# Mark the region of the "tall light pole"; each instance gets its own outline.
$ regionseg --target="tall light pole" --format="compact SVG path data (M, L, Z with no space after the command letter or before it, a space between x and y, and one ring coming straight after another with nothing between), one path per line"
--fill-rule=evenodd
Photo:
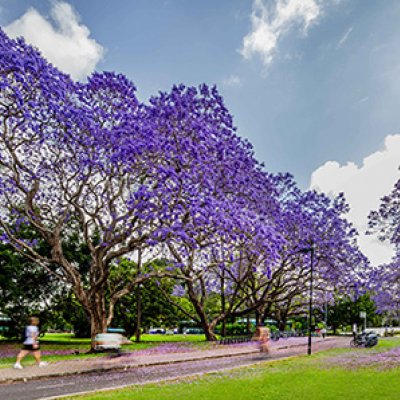
M142 299L141 286L139 282L136 289L137 289L136 293L137 297L137 306L136 325L135 340L136 342L140 342L141 338L141 331L142 309ZM138 254L137 272L139 276L140 275L142 266L142 249L139 249Z
M313 244L310 248L311 257L310 258L310 287L309 308L309 322L308 339L308 343L307 354L311 356L311 348L312 344L311 335L312 313L312 307L313 287L313 274L314 254L314 248Z
M310 253L310 288L309 301L309 305L308 332L308 341L307 354L311 356L312 348L312 339L311 335L312 313L313 309L312 305L313 291L313 284L314 254L315 248L313 243L310 247L301 249L298 252L303 254Z

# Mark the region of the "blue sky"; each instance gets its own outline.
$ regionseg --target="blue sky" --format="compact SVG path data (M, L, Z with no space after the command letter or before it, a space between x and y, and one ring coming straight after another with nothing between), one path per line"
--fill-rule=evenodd
M400 89L400 2L396 0L205 0L69 0L64 2L45 0L0 0L0 23L10 35L23 35L38 46L59 67L81 79L94 69L122 72L137 84L139 98L145 100L160 90L169 90L174 83L193 85L202 83L217 84L234 119L240 135L249 139L254 146L257 158L265 163L269 171L290 171L302 188L315 187L334 193L346 189L353 208L362 207L367 192L374 201L368 207L377 207L381 196L390 190L399 175L396 166L400 165L399 129ZM377 191L372 190L374 183L369 180L373 174L380 183L384 174L387 183ZM359 182L362 176L365 181L363 187L352 193L352 182ZM365 211L359 221L354 221L360 230L365 228ZM37 38L38 33L49 32L44 39ZM372 156L374 167L366 167ZM78 53L80 57L74 60L72 53ZM52 41L58 35L59 42Z

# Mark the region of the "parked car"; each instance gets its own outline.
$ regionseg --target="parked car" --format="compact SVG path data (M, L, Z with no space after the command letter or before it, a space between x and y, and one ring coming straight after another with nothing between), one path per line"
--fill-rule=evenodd
M149 334L165 334L166 332L167 331L163 328L152 328L149 330Z
M204 332L205 331L201 328L191 327L190 328L186 328L183 330L183 334L203 334Z

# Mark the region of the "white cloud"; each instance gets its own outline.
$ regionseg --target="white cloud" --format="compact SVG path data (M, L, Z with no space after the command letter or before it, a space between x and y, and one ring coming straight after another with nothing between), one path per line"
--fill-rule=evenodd
M224 79L223 78L222 84L225 86L231 87L236 86L241 86L242 83L241 82L240 78L236 75L230 75L230 76Z
M395 183L400 177L400 134L386 136L383 150L371 154L364 158L362 165L358 166L352 162L342 165L335 161L328 161L312 173L310 187L334 195L344 192L351 209L348 216L360 233L359 242L361 248L369 258L374 265L389 262L394 254L391 246L378 241L376 237L364 235L367 228L369 211L379 209L381 197L391 192Z
M305 34L310 24L316 20L321 13L321 8L317 0L276 0L273 7L268 7L263 0L253 0L252 15L251 13L252 30L243 38L243 45L240 52L245 59L250 59L253 55L258 54L261 58L264 66L270 65L273 60L279 40L290 30L295 27L300 27Z
M350 27L343 35L339 41L337 45L337 49L338 48L342 47L347 40L351 33L353 29L353 27Z
M94 71L95 67L102 58L104 53L103 47L90 37L90 31L86 26L80 23L80 18L71 5L65 2L54 2L50 11L51 21L42 16L35 8L29 8L24 15L4 28L7 34L13 37L23 36L27 42L39 48L42 53L47 59L64 72L68 73L75 79L81 80Z

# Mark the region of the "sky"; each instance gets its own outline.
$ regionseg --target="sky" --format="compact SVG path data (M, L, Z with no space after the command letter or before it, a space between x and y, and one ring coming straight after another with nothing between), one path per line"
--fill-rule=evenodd
M175 84L197 85L204 82L217 85L234 119L238 134L252 142L258 160L264 162L268 171L292 173L302 189L314 188L335 195L343 190L351 207L349 217L360 232L360 246L374 264L389 262L393 252L390 246L378 243L374 237L364 235L369 211L378 207L380 198L389 192L400 175L400 116L400 2L396 0L181 0L0 0L0 24L11 37L24 36L27 41L37 46L48 59L75 79L83 81L93 71L110 70L123 73L136 84L139 99L145 101L160 90L167 91Z

